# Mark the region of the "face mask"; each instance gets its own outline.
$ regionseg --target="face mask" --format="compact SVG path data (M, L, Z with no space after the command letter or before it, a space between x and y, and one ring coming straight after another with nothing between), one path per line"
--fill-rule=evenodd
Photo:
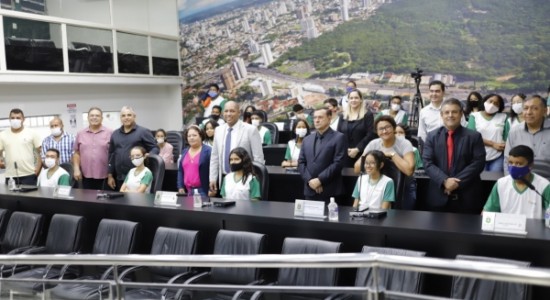
M307 129L305 128L296 128L295 131L296 135L301 138L305 137L307 133Z
M400 109L400 104L391 104L391 109L394 111L399 111Z
M260 120L254 119L250 121L252 122L251 123L252 125L257 127L260 126Z
M485 102L484 105L486 113L491 114L493 114L497 112L498 111L498 107L489 102Z
M521 114L523 111L523 103L516 103L512 105L512 110L517 114Z
M51 134L56 137L61 135L62 131L60 127L53 127L55 128L51 128Z
M243 169L243 163L241 162L239 163L230 164L230 168L232 172L235 172Z
M208 93L208 97L209 96L212 98L216 98L218 95L219 94L213 91L209 91Z
M405 139L405 136L401 135L396 135L396 139L400 139L401 140Z
M165 139L164 141L164 138L157 138L156 140L158 144L160 144L164 143Z
M45 158L45 161L44 162L47 168L51 168L55 166L56 162L56 159L52 158Z
M137 167L143 164L144 160L144 157L140 157L142 158L132 159L132 161L133 165Z
M10 119L10 124L11 128L16 129L17 129L21 128L22 124L22 120L16 119Z
M210 118L216 121L218 121L220 117L219 115L211 115Z
M508 166L508 169L509 173L513 179L517 179L524 178L530 171L529 166L520 167L514 166Z
M346 91L348 94L356 88L350 87L346 87Z

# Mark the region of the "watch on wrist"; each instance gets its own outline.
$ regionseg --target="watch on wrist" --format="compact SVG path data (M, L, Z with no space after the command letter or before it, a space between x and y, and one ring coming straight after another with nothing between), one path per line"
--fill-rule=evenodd
M390 154L390 158L393 158L394 157L396 153L395 152L391 152Z

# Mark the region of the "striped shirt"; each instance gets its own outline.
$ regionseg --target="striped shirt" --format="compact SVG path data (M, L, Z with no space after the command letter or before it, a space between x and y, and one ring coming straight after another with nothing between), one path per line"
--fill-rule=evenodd
M57 149L60 153L60 164L67 163L71 163L73 152L73 148L75 139L74 135L66 133L64 130L59 141L56 141L52 135L50 135L43 140L42 145L42 152L41 156L44 161L46 153L48 149L53 148Z

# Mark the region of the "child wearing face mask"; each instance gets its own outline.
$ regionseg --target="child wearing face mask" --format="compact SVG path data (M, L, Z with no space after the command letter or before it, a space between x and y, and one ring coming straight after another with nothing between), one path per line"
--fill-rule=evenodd
M308 125L307 121L300 119L294 125L292 131L295 136L295 139L290 140L287 145L285 156L284 160L281 165L282 167L291 168L296 168L298 165L298 160L300 152L301 147L304 137L308 135L310 131L309 125Z
M173 155L173 146L165 140L167 135L164 129L158 129L155 133L155 138L159 147L159 156L164 160L165 164L168 164L173 163L174 156Z
M485 211L524 215L528 218L539 219L543 219L544 212L550 204L550 182L543 177L531 172L533 165L534 157L534 153L532 149L524 145L514 147L510 150L508 158L508 167L509 175L501 178L496 182L483 209ZM538 193L542 194L541 197Z
M128 173L120 190L122 192L127 192L150 193L151 184L153 179L153 173L144 165L146 150L140 146L136 146L131 149L130 157L135 168L131 169Z
M399 96L393 96L390 100L389 105L389 109L385 109L376 115L376 119L377 118L382 115L388 115L394 118L395 122L398 124L407 124L408 122L408 114L404 109L403 111L401 104L403 99Z
M237 147L230 152L230 164L231 172L224 177L220 191L220 193L224 199L241 200L261 200L261 194L260 183L254 175L252 161L246 150L241 147Z
M47 187L64 186L70 186L70 176L67 171L59 166L59 159L60 153L56 148L51 148L46 150L44 161L44 165L47 169L43 170L38 177L37 186Z
M255 111L251 113L251 125L255 126L258 129L262 142L263 145L271 145L272 143L272 139L271 132L265 127L260 124L264 121L262 112L258 110L255 110Z

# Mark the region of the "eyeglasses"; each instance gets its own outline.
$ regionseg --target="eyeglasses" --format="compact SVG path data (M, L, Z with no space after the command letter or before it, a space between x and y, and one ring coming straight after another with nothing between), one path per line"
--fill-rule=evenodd
M383 132L388 131L393 128L391 125L389 125L382 127L378 128L378 130L379 132Z

